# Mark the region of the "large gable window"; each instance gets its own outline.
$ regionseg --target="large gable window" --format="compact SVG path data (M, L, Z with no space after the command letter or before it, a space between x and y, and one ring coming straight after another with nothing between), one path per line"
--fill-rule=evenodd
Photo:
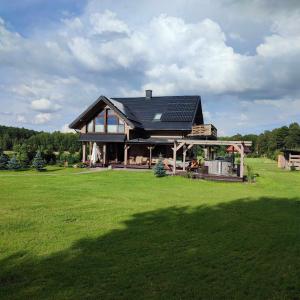
M111 109L107 108L108 109L105 109L94 118L87 126L87 132L106 133L124 133L125 131L125 125L124 121L117 116Z
M110 133L117 133L118 131L118 126L119 120L118 118L111 109L108 109L107 112L107 132Z
M105 131L105 111L102 111L97 117L96 115L95 122L95 132L97 132L104 133Z
M89 122L87 128L87 132L94 132L94 120L93 120Z

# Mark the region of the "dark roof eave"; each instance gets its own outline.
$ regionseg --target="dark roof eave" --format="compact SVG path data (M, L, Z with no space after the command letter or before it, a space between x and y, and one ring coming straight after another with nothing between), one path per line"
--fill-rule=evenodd
M141 125L136 122L134 122L129 119L116 107L104 96L102 95L94 102L69 125L69 128L72 129L80 129L79 126L84 120L85 115L86 115L97 105L102 101L105 103L112 109L124 118L130 126L134 128L138 127L139 128L143 128Z

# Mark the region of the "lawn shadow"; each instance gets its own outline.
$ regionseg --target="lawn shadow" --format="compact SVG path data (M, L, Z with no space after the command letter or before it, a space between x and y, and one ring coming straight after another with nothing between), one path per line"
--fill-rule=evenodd
M96 239L83 239L78 241L70 248L47 257L35 257L28 254L19 253L0 261L0 297L4 299L220 299L299 299L300 291L299 281L300 271L300 228L299 224L300 208L300 199L282 199L261 198L257 199L242 199L229 203L212 206L201 206L197 208L183 207L172 207L133 215L131 219L125 222L125 229L115 230Z

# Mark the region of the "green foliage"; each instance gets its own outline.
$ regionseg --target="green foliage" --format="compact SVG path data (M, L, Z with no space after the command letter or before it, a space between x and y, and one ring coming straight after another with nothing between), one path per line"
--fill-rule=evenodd
M0 170L4 170L8 168L8 165L9 157L5 154L4 153L1 147L0 149Z
M66 162L67 162L69 166L71 166L76 163L79 163L80 161L80 157L78 153L70 154L71 153L60 152L58 156L58 162L59 166L64 166Z
M160 155L158 161L154 167L154 175L157 177L162 177L166 176L166 172L164 168L163 160L162 155Z
M195 176L192 171L188 170L184 173L184 177L190 179L191 179L195 178Z
M277 159L278 151L285 149L293 149L300 148L300 127L298 123L293 123L288 126L284 126L279 128L274 129L271 131L266 131L259 135L250 134L248 135L242 135L238 134L230 137L223 137L220 139L229 140L247 140L252 141L251 154L248 154L249 157L256 157L265 156L272 159Z
M28 168L30 164L30 160L28 154L27 149L25 145L23 145L19 147L18 148L17 158L19 162L22 169L24 169Z
M26 144L28 152L34 153L38 150L42 151L43 153L47 151L53 152L54 151L69 151L73 153L77 152L80 148L80 144L78 140L78 133L70 133L52 132L54 133L39 132L22 128L9 127L5 126L0 126L0 147L4 150L11 150L14 148L14 152L19 152L20 145Z
M16 156L17 155L13 155L13 157L9 160L8 165L7 164L9 170L20 170L21 168L20 162L18 160Z
M40 151L37 151L35 158L33 159L32 166L34 168L38 171L40 171L45 170L45 166L46 166L45 160L43 159Z
M255 181L256 176L253 170L253 167L248 164L247 165L247 181L250 183L256 182Z

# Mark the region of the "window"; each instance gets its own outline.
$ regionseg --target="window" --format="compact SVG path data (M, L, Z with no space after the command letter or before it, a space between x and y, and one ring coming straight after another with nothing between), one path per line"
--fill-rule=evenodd
M97 132L104 133L105 131L105 111L103 110L97 117L96 115L95 122L95 132Z
M125 124L123 120L119 119L119 117L110 109L105 109L92 120L87 126L87 132L108 133L124 133L125 131Z
M90 121L90 123L88 123L87 130L87 132L94 132L94 120Z
M119 120L117 116L116 116L112 110L108 109L107 112L107 132L110 133L117 133L118 131Z
M123 120L119 119L118 132L119 133L124 133L125 131L125 125Z
M161 119L162 113L156 113L153 119L155 121L159 121Z

